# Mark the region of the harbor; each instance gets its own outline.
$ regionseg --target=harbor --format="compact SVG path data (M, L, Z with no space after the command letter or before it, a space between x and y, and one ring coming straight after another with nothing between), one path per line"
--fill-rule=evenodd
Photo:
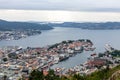
M108 44L105 45L106 52L100 53L90 53L92 54L88 57L87 61L86 61L82 64L75 65L74 67L68 68L62 67L58 67L54 69L55 73L60 76L62 75L64 76L68 76L72 74L88 75L89 75L94 72L106 69L108 68L111 69L117 66L119 66L120 60L119 56L120 56L120 55L119 55L120 51L115 49Z
M0 54L1 54L0 56L1 66L0 66L2 70L1 73L2 73L1 76L4 76L5 74L9 74L8 76L9 80L17 80L17 78L20 78L23 74L27 76L32 70L37 69L41 71L45 70L49 70L51 67L52 66L56 64L60 64L59 63L64 61L72 57L76 56L84 51L94 51L92 50L96 48L93 45L92 41L87 39L80 39L78 40L71 40L63 41L59 43L53 44L55 45L51 45L44 47L35 47L37 48L28 47L25 49L21 48L23 47L17 46L10 46L4 47L0 49ZM9 73L10 72L12 73Z
M110 31L105 30L105 31L98 31L100 30L95 31L95 35L93 31L76 29L76 28L56 28L50 31L43 31L41 35L33 36L18 40L8 41L1 41L0 44L2 52L7 51L12 51L13 54L17 54L14 52L20 53L22 54L19 54L20 60L15 57L12 56L12 58L16 58L12 60L10 59L9 65L7 61L3 63L2 57L1 59L2 63L1 64L1 68L2 70L0 75L2 76L5 74L12 80L16 80L16 78L20 78L21 74L22 72L22 74L26 74L26 77L28 77L28 75L27 73L31 71L33 69L37 69L41 67L42 67L42 69L46 67L47 68L43 71L47 72L49 66L51 70L52 69L56 69L55 70L57 74L61 74L61 70L63 74L68 74L69 72L74 73L89 72L89 70L93 72L99 69L97 69L91 68L93 69L84 68L82 71L81 69L87 65L83 66L80 65L84 65L84 64L92 54L96 53L96 56L99 56L97 55L99 52L103 52L106 51L107 48L103 46L107 44L105 43L110 43L115 49L119 49L119 45L117 40L113 40L116 38L114 35L112 39L109 33ZM35 52L37 51L41 51L45 53L47 52L47 49L56 43L58 43L62 41L75 40L79 40L78 38L90 39L94 44L92 48L96 50L93 51L92 49L89 51L90 48L83 48L86 50L82 51L75 51L74 55L69 54L69 59L68 57L63 60L64 61L59 61L59 58L55 56L52 56L53 58L52 58L46 55L51 55L49 54L43 55L36 58L37 55L41 55L40 54ZM100 36L101 32L105 34L107 32L108 35L106 35L102 36L104 37L104 40L96 36ZM117 32L116 29L114 33L116 36L119 32L119 29ZM21 66L30 66L30 68L23 67ZM69 34L66 34L67 31L70 31ZM53 51L49 52L53 55ZM62 54L59 56L63 56L64 55ZM76 50L80 48L81 47L77 48L76 49ZM6 52L7 54L11 52ZM45 65L48 63L49 63L49 65ZM7 66L10 66L10 69L8 69L9 67ZM31 46L32 47L27 47L27 46ZM82 53L77 53L77 52L81 52ZM64 56L67 56L66 53ZM73 37L73 33L75 34ZM16 73L20 73L20 74L16 74ZM55 36L56 38L56 39L54 38ZM71 53L73 51L72 49ZM19 65L16 64L19 63ZM80 71L80 72L78 71L79 69ZM64 37L67 36L69 37ZM108 50L110 49L109 47ZM4 71L3 69L4 66ZM32 43L31 41L32 39ZM16 45L20 45L18 46ZM56 53L55 51L54 53ZM49 58L49 62L48 60ZM40 62L40 66L39 64ZM79 33L76 33L77 32ZM50 40L47 40L48 39ZM20 46L21 45L21 48ZM95 48L96 46L96 49ZM46 57L43 57L44 56ZM37 59L34 59L35 58ZM42 60L39 60L40 59ZM52 62L53 61L55 62ZM28 63L30 64L27 64ZM36 64L38 65L35 65ZM34 65L36 66L33 66ZM16 69L17 68L19 69Z

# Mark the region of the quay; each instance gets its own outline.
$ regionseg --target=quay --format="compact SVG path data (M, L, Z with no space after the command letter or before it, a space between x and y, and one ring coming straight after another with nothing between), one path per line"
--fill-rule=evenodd
M77 53L82 53L84 51L93 51L95 48L90 40L86 39L82 39L78 40L71 40L63 41L60 43L56 43L56 44L44 47L40 47L34 48L28 47L25 49L19 46L10 46L4 47L0 49L0 64L1 72L0 76L1 78L5 75L7 75L8 79L11 80L16 80L23 76L23 75L27 77L31 71L35 69L44 70L49 70L52 65L57 64L62 61L66 60L73 56L79 54ZM58 72L62 70L66 71L65 70L65 68L61 69L57 68L56 71Z

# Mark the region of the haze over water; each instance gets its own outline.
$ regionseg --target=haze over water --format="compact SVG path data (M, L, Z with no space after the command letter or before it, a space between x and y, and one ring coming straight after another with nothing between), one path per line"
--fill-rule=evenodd
M120 13L118 12L102 12L96 11L98 12L93 11L95 12L86 11L82 12L84 11L71 11L55 10L17 10L7 9L9 10L5 9L0 9L0 19L2 19L12 21L40 21L38 22L46 21L51 22L55 21L68 22L105 22L109 21L113 22L115 21L119 22L120 20Z

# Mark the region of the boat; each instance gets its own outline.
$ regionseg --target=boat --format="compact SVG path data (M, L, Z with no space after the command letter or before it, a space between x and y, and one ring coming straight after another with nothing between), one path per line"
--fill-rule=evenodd
M93 51L97 48L95 47L84 47L84 50L87 51Z
M55 56L54 59L54 64L58 64L59 62L59 57Z
M115 49L113 48L108 44L105 44L105 47L106 51L107 51L111 52Z
M59 60L54 60L54 64L58 64L59 62Z
M61 54L59 58L59 61L63 61L68 59L69 57L69 55L67 54Z
M90 55L92 56L96 56L98 54L94 53L92 54Z

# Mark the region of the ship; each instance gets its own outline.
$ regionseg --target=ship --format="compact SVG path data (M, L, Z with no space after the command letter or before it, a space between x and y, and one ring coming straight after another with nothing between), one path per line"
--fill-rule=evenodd
M60 62L68 59L69 58L69 54L60 54L59 60Z
M110 46L112 45L106 44L105 44L105 50L111 52L115 49Z

